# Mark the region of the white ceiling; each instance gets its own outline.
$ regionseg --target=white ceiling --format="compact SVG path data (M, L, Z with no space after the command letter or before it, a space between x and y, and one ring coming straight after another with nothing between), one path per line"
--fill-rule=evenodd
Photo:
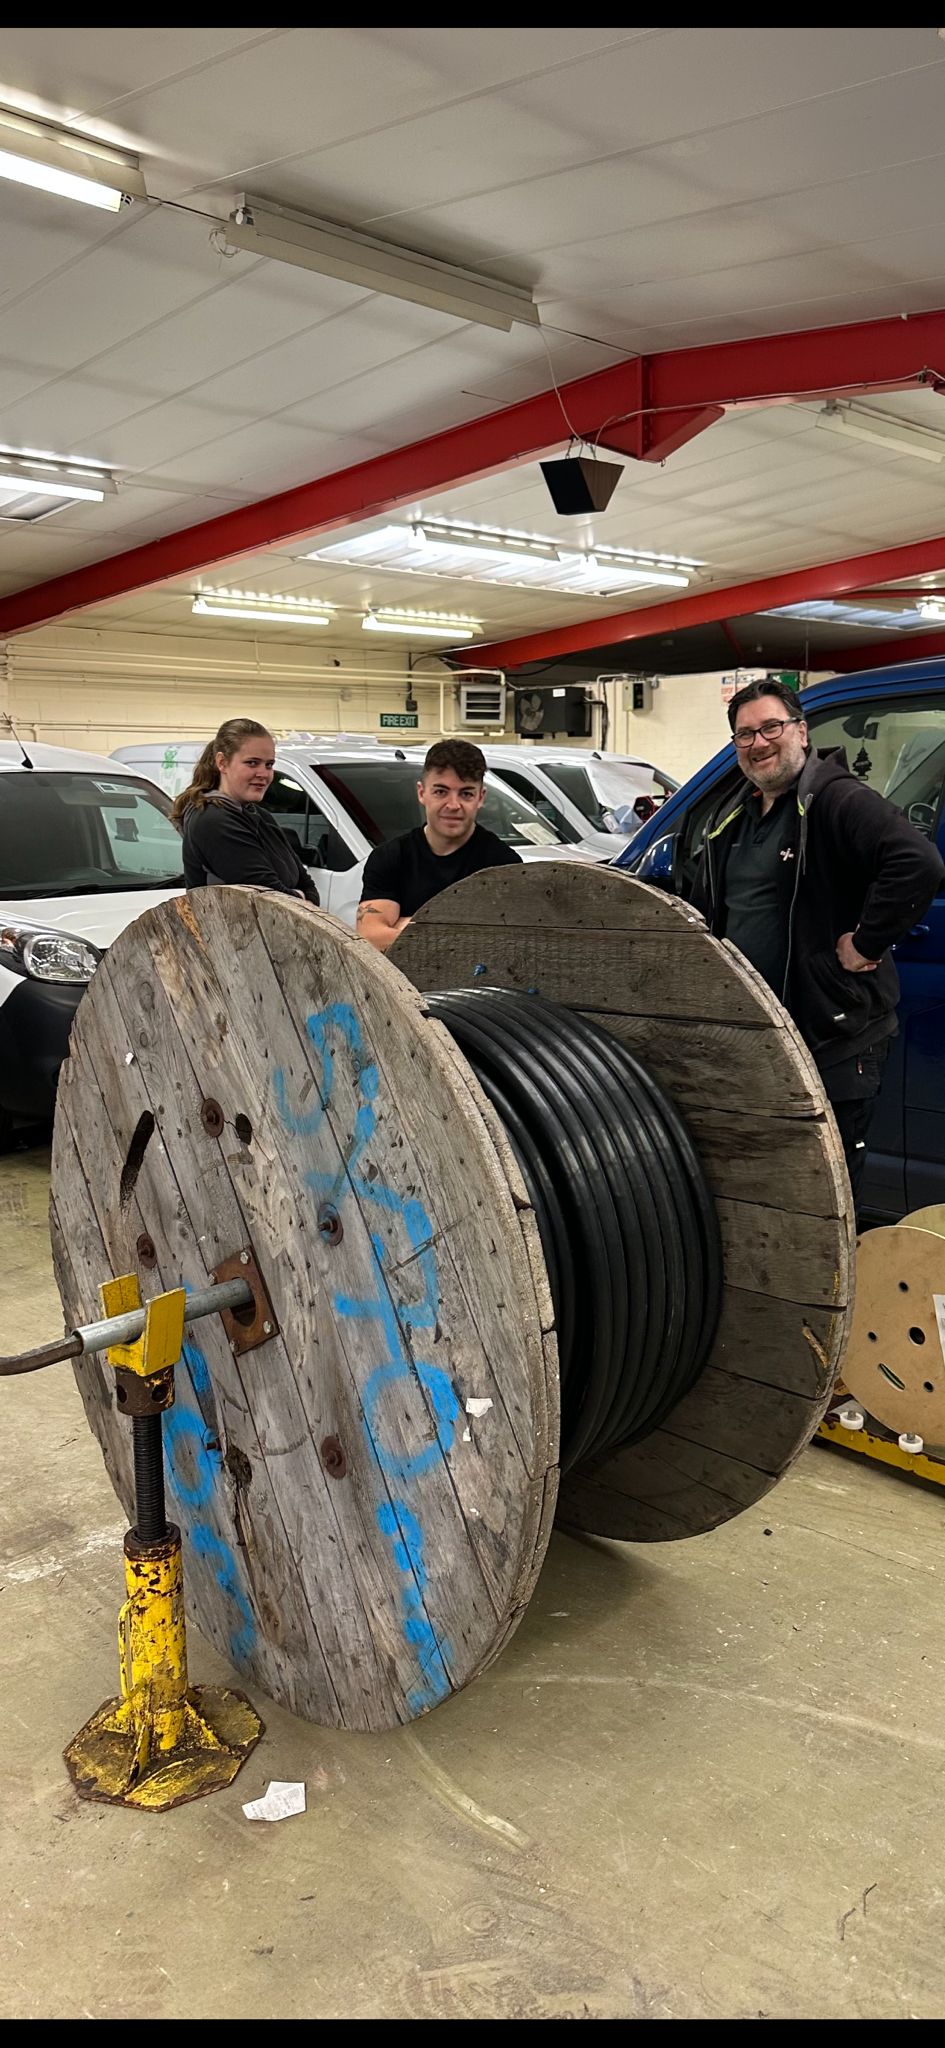
M115 218L4 183L0 216L0 442L105 463L120 477L119 495L26 529L0 525L0 593L8 593L411 441L548 386L550 361L559 382L633 353L911 312L945 305L945 45L936 29L17 29L5 30L0 53L0 102L38 111L139 152L154 205L136 204ZM598 541L695 555L724 583L941 532L945 470L817 431L813 408L785 407L731 416L657 468L631 464L607 513L586 527ZM243 188L534 288L544 329L497 333L260 258L222 254L210 237ZM312 593L348 608L354 626L365 601L473 612L501 635L619 610L615 604L298 563L302 543L101 608L95 622L180 631L200 583ZM533 465L442 494L425 509L573 538L579 523L557 520ZM945 432L945 400L912 394L870 402Z

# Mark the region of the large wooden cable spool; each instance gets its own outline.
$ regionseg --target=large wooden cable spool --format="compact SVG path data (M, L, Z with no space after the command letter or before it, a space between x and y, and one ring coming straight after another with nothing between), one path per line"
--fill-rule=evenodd
M443 893L418 913L391 952L402 972L421 990L493 987L524 989L577 1011L629 1046L683 1112L710 1181L721 1227L725 1286L716 1339L698 1383L648 1440L577 1470L562 1485L557 1515L570 1526L624 1540L661 1540L703 1533L762 1498L810 1440L826 1408L845 1344L852 1285L854 1230L850 1190L838 1134L815 1066L795 1027L767 986L735 949L712 938L698 912L614 869L537 864L487 872Z
M301 1716L363 1730L406 1722L469 1682L502 1648L527 1606L550 1535L558 1486L558 1364L551 1290L527 1186L498 1116L422 989L491 986L531 991L589 1015L632 1046L685 1113L715 1194L726 1266L722 1312L711 1355L697 1383L652 1437L570 1473L561 1500L569 1524L633 1539L698 1534L762 1496L811 1436L831 1391L845 1330L851 1235L843 1160L817 1077L791 1025L759 980L688 911L614 871L537 864L479 875L426 906L385 961L330 917L261 891L205 890L148 912L114 942L79 1009L56 1112L51 1215L55 1268L69 1326L96 1318L102 1279L137 1270L145 1296L179 1283L195 1289L246 1253L263 1278L273 1333L249 1351L215 1318L193 1327L166 1426L169 1492L184 1533L188 1598L201 1627L251 1681ZM87 1414L126 1512L133 1508L129 1430L113 1403L109 1369L88 1358L76 1370Z

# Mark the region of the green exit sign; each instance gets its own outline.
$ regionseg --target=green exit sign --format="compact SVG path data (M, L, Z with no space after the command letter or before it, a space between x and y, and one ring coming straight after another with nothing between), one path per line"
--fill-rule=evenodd
M419 712L382 712L379 716L379 724L382 729L417 729L419 721Z

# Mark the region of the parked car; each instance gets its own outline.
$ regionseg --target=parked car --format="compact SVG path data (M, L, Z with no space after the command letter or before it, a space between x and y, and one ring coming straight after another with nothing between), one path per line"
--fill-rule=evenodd
M53 1109L56 1083L77 1005L107 946L137 915L183 887L180 837L168 818L168 799L144 778L120 769L112 759L28 742L23 750L14 742L0 743L0 1138L8 1142L15 1120L47 1118Z
M945 894L941 892L925 916L894 949L901 986L898 1035L892 1042L870 1138L862 1207L875 1220L894 1221L910 1210L945 1200ZM945 853L945 664L933 660L833 679L804 692L803 700L814 746L844 748L852 771L890 800ZM732 745L728 745L673 795L640 831L617 863L641 878L686 894L692 883L708 819L741 779Z
M372 848L420 823L421 816L417 800L418 762L400 748L379 745L366 736L361 740L276 741L274 778L263 803L298 840L303 860L312 870L323 907L353 926L364 864ZM489 773L481 821L526 859L601 859L599 850L563 843L554 827L529 803ZM154 779L172 797L187 785L202 748L195 742L170 742L119 748L111 759Z
M498 753L511 755L516 775L541 777L542 787L550 783L594 832L622 836L626 842L678 786L674 779L645 760L630 755L539 743L535 746L495 749L489 757L499 768ZM532 795L526 785L522 793Z
M483 747L488 767L508 786L531 803L565 840L585 846L599 853L602 859L611 860L630 843L631 832L621 832L603 822L609 814L598 808L583 758L575 748L560 777L555 771L556 764L548 762L530 747L508 744ZM582 791L584 807L576 801L569 784L587 785L587 792ZM572 772L572 760L577 766L577 777ZM634 830L640 821L634 819Z

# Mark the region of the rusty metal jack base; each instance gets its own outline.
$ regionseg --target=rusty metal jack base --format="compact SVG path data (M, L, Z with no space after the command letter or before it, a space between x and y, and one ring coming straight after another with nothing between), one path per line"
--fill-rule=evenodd
M162 1538L143 1544L137 1529L127 1531L123 1544L127 1597L119 1617L120 1696L105 1703L80 1730L63 1754L77 1792L83 1797L159 1812L229 1786L263 1733L263 1723L243 1693L223 1687L190 1687L188 1680L180 1530L167 1524Z
M159 1750L146 1760L141 1755L140 1729L128 1699L116 1698L105 1703L81 1729L63 1753L67 1768L80 1797L160 1812L222 1789L233 1781L262 1734L265 1726L242 1692L221 1687L203 1686L190 1689L183 1704L181 1737L170 1750Z

